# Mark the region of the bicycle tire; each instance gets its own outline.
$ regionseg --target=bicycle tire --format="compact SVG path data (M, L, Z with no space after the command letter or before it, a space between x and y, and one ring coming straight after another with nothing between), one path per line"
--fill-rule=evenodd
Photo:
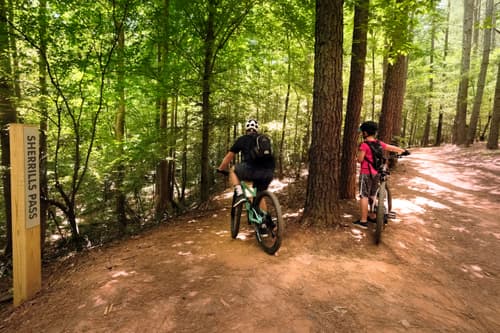
M241 220L242 208L243 204L239 204L238 206L234 207L233 204L236 197L236 195L233 196L233 201L231 211L231 221L230 226L231 232L231 236L234 240L236 238L239 232L240 224Z
M257 241L263 250L270 255L275 254L280 248L285 229L285 223L282 217L281 208L277 197L271 192L266 190L259 193L254 200L254 207L260 207L261 202L264 200L266 205L266 213L261 213L264 219L265 227L254 223ZM261 212L260 208L255 211Z
M389 187L387 183L387 181L385 185L386 193L386 198L388 210L386 211L389 213L393 212L392 211L392 195Z
M382 237L382 233L384 228L384 224L387 212L389 212L388 202L386 200L388 196L387 195L386 186L385 182L381 182L376 196L377 200L376 220L375 235L375 243L378 244L380 243Z

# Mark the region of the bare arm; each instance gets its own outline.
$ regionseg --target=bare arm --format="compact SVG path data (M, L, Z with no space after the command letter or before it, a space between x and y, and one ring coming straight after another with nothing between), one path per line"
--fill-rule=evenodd
M220 165L218 168L218 170L225 170L228 168L229 164L233 159L235 157L235 153L230 151L225 155L225 156Z
M364 151L360 149L359 151L358 149L357 158L358 163L360 163L364 160L365 156L365 151Z
M392 145L387 144L385 148L385 150L396 153L401 154L406 151L405 149Z

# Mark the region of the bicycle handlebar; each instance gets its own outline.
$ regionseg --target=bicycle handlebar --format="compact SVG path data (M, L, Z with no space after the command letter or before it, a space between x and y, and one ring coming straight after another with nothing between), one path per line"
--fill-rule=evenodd
M394 153L389 154L389 159L391 159L402 158L402 157L410 155L412 153L408 150L406 148L404 152L400 154Z
M222 175L227 176L229 175L229 171L225 170L223 170L217 169L216 172L222 174Z
M405 149L406 150L402 153L397 155L399 156L397 157L400 157L407 156L411 154L409 150Z

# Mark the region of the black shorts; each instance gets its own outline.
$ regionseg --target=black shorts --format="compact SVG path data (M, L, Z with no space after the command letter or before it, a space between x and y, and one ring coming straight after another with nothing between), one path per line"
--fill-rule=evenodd
M234 171L240 180L252 181L254 186L258 191L262 191L266 190L273 179L274 175L274 169L269 169L257 168L252 166L247 163L243 162L235 166Z

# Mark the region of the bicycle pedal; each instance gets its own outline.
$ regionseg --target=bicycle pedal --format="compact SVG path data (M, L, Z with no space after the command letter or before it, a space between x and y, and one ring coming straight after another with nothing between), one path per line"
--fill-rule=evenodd
M396 218L396 213L394 212L390 212L387 214L387 218L391 218L392 219Z

